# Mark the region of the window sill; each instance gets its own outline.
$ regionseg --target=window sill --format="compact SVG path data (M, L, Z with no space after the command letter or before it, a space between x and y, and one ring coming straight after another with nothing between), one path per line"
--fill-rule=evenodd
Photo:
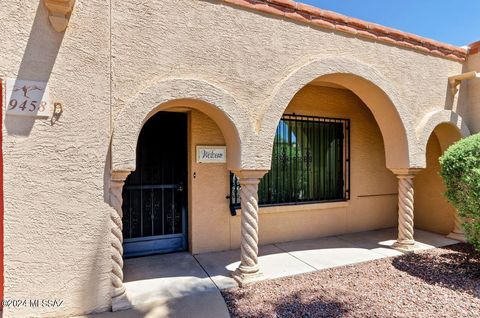
M330 202L316 203L312 203L289 205L265 206L259 208L259 214L281 213L290 212L304 211L315 210L322 210L331 209L344 208L349 206L349 201L340 201L338 202ZM241 215L241 209L236 209L237 215Z

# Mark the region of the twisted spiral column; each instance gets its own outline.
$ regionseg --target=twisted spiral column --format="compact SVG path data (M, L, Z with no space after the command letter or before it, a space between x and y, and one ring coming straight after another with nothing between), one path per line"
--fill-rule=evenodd
M239 267L232 275L241 287L257 279L261 276L260 269L258 262L258 233L259 229L258 222L258 186L260 179L267 171L255 171L241 171L236 173L239 178L240 185L241 209L241 261Z
M397 174L398 182L398 237L396 242L394 245L395 248L403 251L412 251L415 245L414 236L414 191L413 180L417 171L408 170L408 171Z
M110 215L111 221L111 247L112 268L111 279L113 288L112 299L119 298L125 296L125 288L123 284L123 245L122 247L123 240L122 227L123 229L122 218L123 214L122 205L123 201L122 194L123 187L125 180L130 172L128 171L114 171L111 176L110 185L110 203L113 208Z
M242 209L241 230L241 263L239 269L242 273L253 273L259 271L258 260L258 187L259 179L247 180L240 180L241 188L241 205Z

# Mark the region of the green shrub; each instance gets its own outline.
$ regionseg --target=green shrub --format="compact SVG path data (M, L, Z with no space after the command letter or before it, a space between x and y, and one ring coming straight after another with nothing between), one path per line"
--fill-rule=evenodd
M480 133L459 141L448 148L440 158L441 169L440 173L444 180L447 189L445 194L447 198L458 211L460 216L464 219L463 227L468 242L472 244L477 251L480 251Z

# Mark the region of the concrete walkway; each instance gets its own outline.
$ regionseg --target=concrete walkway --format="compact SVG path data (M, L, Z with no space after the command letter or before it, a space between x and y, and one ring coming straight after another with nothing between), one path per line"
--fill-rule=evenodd
M124 266L125 284L134 309L112 313L105 313L87 316L94 318L121 317L145 317L149 318L166 317L205 317L212 318L229 317L228 311L219 290L238 286L229 274L239 265L240 250L192 255L186 252L130 259L126 260ZM396 238L396 229L381 230L341 235L310 240L298 241L261 246L259 250L259 260L264 280L294 275L339 266L367 261L392 256L402 255L402 253L391 248ZM418 250L450 245L458 242L437 234L416 229L415 236Z

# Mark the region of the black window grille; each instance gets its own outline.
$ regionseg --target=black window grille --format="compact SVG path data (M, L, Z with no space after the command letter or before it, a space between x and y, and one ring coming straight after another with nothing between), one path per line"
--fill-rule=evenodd
M271 170L263 177L259 185L259 205L271 205L302 204L307 203L341 201L348 200L350 195L349 177L350 173L350 119L341 119L290 114L283 116L277 128L273 149ZM231 173L230 204L232 214L240 205L239 181L235 175Z

